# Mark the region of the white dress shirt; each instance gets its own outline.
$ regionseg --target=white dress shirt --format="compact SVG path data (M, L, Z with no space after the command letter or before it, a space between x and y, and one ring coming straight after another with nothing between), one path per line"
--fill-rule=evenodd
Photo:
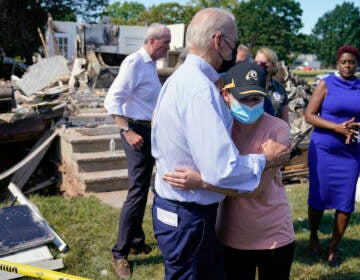
M155 189L160 197L178 201L194 202L205 205L220 201L225 196L205 189L198 189L190 191L183 191L173 188L161 178L164 173L173 172L175 167L184 167L194 169L200 172L204 181L213 185L221 187L235 189L239 191L251 191L258 185L266 160L264 155L254 154L241 157L230 136L233 119L215 84L219 77L216 71L203 59L190 53L184 62L166 82L162 89L154 112L152 130L152 153L156 161L157 170L155 182Z
M155 63L143 47L137 51L127 56L120 66L119 72L116 78L112 84L107 94L104 102L104 106L110 115L118 115L140 120L151 120L153 110L155 106L158 95L161 88L161 84L157 72Z

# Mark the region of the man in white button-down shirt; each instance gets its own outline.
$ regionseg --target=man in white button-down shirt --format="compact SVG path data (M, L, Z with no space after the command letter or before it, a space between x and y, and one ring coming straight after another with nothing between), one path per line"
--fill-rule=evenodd
M250 192L257 186L267 161L271 161L275 155L275 150L281 145L274 142L265 143L264 154L254 154L241 157L230 136L233 119L215 84L220 77L217 71L225 71L224 64L233 58L238 44L236 24L232 15L220 9L208 8L197 13L188 27L186 37L189 53L184 62L164 84L154 111L152 133L152 153L156 161L157 170L155 182L155 195L153 209L153 219L155 235L160 249L165 260L165 279L199 279L216 280L221 279L221 247L215 236L215 221L218 202L224 198L223 194L213 192L200 186L191 190L179 190L171 186L161 178L166 173L171 173L178 167L195 169L201 173L203 181L213 185L236 190L240 192Z
M151 247L145 243L145 236L142 226L143 218L154 164L154 160L151 154L151 123L152 113L156 103L161 86L156 67L156 61L167 54L171 38L170 30L166 26L158 24L151 24L148 30L143 48L125 58L120 67L119 73L110 88L104 102L105 108L114 119L120 129L122 143L125 151L128 164L129 184L128 194L123 206L119 220L118 240L112 250L114 271L123 279L131 277L130 269L127 259L129 253L147 253L151 252Z

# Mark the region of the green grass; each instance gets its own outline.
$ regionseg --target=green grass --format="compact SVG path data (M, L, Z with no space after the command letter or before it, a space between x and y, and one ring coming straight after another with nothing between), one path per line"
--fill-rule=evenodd
M48 222L71 248L66 254L60 254L55 247L49 246L55 258L62 257L65 265L61 272L88 278L105 280L118 279L111 269L111 255L110 251L116 240L118 219L120 211L103 204L94 197L86 198L75 198L67 199L60 196L43 197L38 195L33 195L30 199L39 209ZM291 273L291 279L315 280L341 280L360 279L360 220L359 203L352 217L348 228L341 244L341 250L343 262L339 268L334 269L327 267L325 254L317 262L306 256L306 250L309 232L307 217L307 184L303 185L287 185L287 192L291 206L297 242L296 254ZM158 249L154 249L148 256L131 256L129 260L133 268L133 279L152 280L163 279L164 272L161 255ZM331 236L333 216L333 211L325 212L320 234L321 246L325 249ZM153 235L150 210L149 206L145 213L144 227L147 237L147 242L155 247L156 241ZM22 279L31 279L26 277Z
M291 73L300 77L310 84L314 83L314 77L315 79L316 75L321 74L334 69L323 69L321 70L291 70ZM355 74L357 75L356 76L360 78L360 72L359 72Z
M304 280L351 280L360 279L360 209L359 211L360 203L356 203L356 210L353 214L340 246L341 256L343 260L342 265L338 268L329 268L327 265L325 251L332 234L333 218L334 211L326 211L323 218L319 235L321 247L323 250L323 254L319 260L315 260L307 256L307 249L309 234L309 229L307 217L307 198L308 190L307 185L301 185L287 186L287 192L292 211L292 215L297 243L295 259L291 272L291 279Z
M328 71L329 70L323 69L325 70L291 70L291 73L300 77L310 84L314 82L314 79L316 75L324 73Z

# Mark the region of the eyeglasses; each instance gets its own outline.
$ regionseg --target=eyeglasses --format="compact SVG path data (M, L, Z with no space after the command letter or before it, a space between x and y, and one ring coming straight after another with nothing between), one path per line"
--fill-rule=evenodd
M228 47L232 50L234 50L238 48L238 46L242 43L238 40L232 40L228 37L226 35L222 34L222 38L223 36L224 41ZM233 42L234 46L235 47L231 47L231 46L228 41L229 40L232 42ZM216 34L215 34L211 37L214 38L215 38ZM228 40L226 40L227 38Z
M238 40L232 40L228 37L226 35L222 34L223 37L225 42L228 46L229 48L233 50L237 49L241 42ZM234 46L234 48L232 48L226 39L227 39L233 42Z

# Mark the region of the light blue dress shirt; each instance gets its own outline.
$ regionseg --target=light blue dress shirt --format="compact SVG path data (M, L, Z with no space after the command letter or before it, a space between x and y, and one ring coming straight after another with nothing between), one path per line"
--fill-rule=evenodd
M161 179L164 173L174 172L175 167L184 167L194 169L200 172L204 181L213 185L221 187L235 189L241 192L249 192L256 188L260 180L261 174L266 162L265 155L254 154L241 157L231 138L232 117L215 84L219 76L212 66L200 57L189 54L184 62L165 83L160 93L154 112L152 130L152 153L156 161L157 169L155 183L155 190L161 198L185 202L194 202L205 205L220 201L225 196L205 189L186 191L177 190Z
M109 90L104 101L104 106L110 115L118 115L140 120L151 120L153 110L155 106L161 88L161 84L156 69L156 64L143 47L136 52L127 56L120 66L119 73L109 89Z

